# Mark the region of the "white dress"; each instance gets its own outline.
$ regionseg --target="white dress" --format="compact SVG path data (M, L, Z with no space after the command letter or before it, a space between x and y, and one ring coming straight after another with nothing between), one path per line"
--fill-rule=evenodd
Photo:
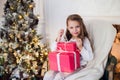
M80 65L83 66L87 65L88 61L92 60L93 58L93 54L92 49L90 45L90 42L88 38L85 38L83 43L83 47L80 53L81 53L81 58L80 62L81 60ZM43 80L65 80L63 79L69 75L69 73L58 72L56 71L49 70L45 75ZM56 46L57 42L54 42L51 46L51 51L52 51L56 50ZM72 39L71 39L70 41L76 41Z

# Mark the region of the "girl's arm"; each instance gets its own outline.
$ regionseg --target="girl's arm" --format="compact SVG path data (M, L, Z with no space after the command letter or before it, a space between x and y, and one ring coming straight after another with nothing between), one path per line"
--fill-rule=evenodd
M86 61L89 61L93 59L93 53L90 43L91 42L87 39L89 38L85 38L83 45L83 46L80 53L81 53L82 59Z
M61 39L62 40L58 41L55 40L50 46L51 51L55 51L57 47L57 42L65 42L67 41L63 38L65 37L61 37Z
M57 42L64 41L62 37L64 32L64 29L60 29L60 30L56 39L51 45L51 47L50 45L51 51L55 51L57 46Z
M58 32L58 37L56 38L56 42L57 42L61 41L62 35L63 37L64 29L60 29L59 34Z

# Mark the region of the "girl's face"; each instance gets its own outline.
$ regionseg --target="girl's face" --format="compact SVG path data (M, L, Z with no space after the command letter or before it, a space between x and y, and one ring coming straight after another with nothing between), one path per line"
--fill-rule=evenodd
M79 33L80 35L80 23L77 21L73 20L69 20L68 22L68 26L67 27L73 38L74 36L74 38L78 37Z

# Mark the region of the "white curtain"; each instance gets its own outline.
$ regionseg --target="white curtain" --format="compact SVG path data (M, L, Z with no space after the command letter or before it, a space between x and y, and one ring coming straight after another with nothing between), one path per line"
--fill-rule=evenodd
M4 8L5 6L4 5L6 1L7 0L0 0L0 19L4 13Z
M34 12L36 16L37 15L38 15L39 21L39 23L37 29L38 34L41 34L43 37L43 41L47 40L46 39L46 32L45 34L46 30L45 32L45 26L44 13L44 5L43 0L34 0L35 4Z

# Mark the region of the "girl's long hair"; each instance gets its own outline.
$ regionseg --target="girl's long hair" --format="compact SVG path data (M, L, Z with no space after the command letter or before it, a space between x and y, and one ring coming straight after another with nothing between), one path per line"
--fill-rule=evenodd
M89 39L88 31L87 33L86 27L80 15L76 14L73 14L69 16L68 17L66 21L66 25L68 26L68 22L69 20L74 21L75 21L79 22L80 26L80 34L78 35L79 39L80 37L83 43L86 36L89 40L91 43L90 37ZM72 38L72 36L68 29L66 29L66 37L68 41ZM93 46L91 44L91 46L93 50ZM82 45L83 45L83 44L82 43Z

